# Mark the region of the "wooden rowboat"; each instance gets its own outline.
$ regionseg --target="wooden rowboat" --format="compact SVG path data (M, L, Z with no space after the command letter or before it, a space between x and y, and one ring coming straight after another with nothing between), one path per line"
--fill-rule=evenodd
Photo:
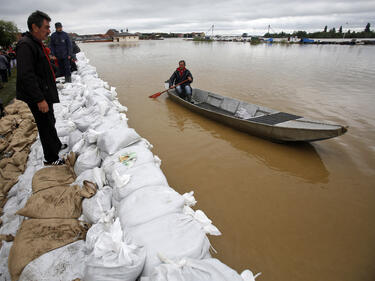
M335 124L310 120L306 118L292 114L279 111L216 94L195 88L192 94L192 102L189 102L179 97L173 89L168 92L169 97L174 101L193 111L201 114L207 117L225 124L231 127L250 134L278 142L305 142L323 140L339 136L343 134L347 131L347 127Z

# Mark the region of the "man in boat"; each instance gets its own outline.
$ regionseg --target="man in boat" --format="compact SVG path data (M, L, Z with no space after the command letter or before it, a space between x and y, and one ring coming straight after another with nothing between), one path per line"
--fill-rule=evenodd
M171 89L172 85L176 85L186 80L189 80L175 87L178 95L182 98L190 102L191 102L192 94L192 89L190 85L193 81L193 77L191 73L185 66L186 65L184 60L180 60L182 61L179 61L179 66L176 70L172 75L168 81L169 82L169 86Z

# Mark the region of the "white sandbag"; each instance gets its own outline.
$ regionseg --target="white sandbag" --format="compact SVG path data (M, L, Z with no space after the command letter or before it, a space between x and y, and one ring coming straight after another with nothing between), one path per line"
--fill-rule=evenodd
M95 241L93 249L87 258L85 273L83 280L86 281L135 281L141 273L145 259L145 252L143 248L135 245L126 243L123 238L123 233L118 217L115 222L110 227L108 231L99 232L97 239L93 239L92 235L88 233L91 242Z
M90 126L99 122L102 116L98 113L98 110L96 106L93 106L89 108L84 107L77 110L71 115L71 119L75 124L80 131L83 132L87 130Z
M152 152L148 149L147 149L145 144L143 140L123 149L110 156L106 157L102 164L102 166L106 174L106 177L108 181L110 186L114 186L115 182L112 176L114 170L116 170L119 175L123 175L127 174L127 170L133 167L134 168L142 165L148 163L154 163L154 158ZM121 156L128 155L132 155L135 154L135 161L124 163L120 161Z
M84 199L82 203L82 211L84 215L88 222L93 223L97 223L101 219L106 216L107 212L111 209L112 205L111 201L112 197L112 187L106 186L97 191L93 197Z
M75 144L79 142L82 138L83 136L81 131L77 129L73 131L69 134L69 140L68 145L69 143L69 148L72 149Z
M112 179L114 179L114 182L112 186L114 189L114 196L116 200L120 201L127 196L136 190L144 187L157 186L163 186L168 187L168 183L166 177L157 165L153 163L146 163L146 164L131 168L126 171L126 174L122 174L122 176L118 176L121 174L118 170L113 170L112 175ZM127 179L123 182L118 178L124 178ZM128 181L126 175L130 176Z
M113 106L109 99L104 96L96 94L95 95L95 91L90 95L88 95L86 100L85 103L86 107L90 107L95 106L98 108L98 113L99 111L100 115L105 116L112 106Z
M100 168L96 167L92 169L88 169L84 171L76 178L75 182L72 183L72 185L78 185L82 187L85 180L95 183L98 187L100 190L106 184L106 180L104 172L102 168Z
M192 216L196 221L200 223L205 233L216 236L220 236L222 234L221 233L217 228L217 227L213 225L211 220L207 217L205 213L201 210L194 211L193 209L188 206L184 206L183 213Z
M57 122L56 121L56 125L55 125L57 133L59 137L67 136L68 135L76 129L76 126L74 122L67 120L63 120L65 121Z
M83 239L65 246L46 253L31 262L24 268L18 281L29 281L33 280L44 281L58 281L65 280L70 281L79 278L83 278L85 265L85 256L84 249L85 243Z
M99 132L96 131L92 129L88 129L87 131L83 133L83 137L87 143L92 144L96 143L99 135Z
M260 275L260 272L254 276L250 270L246 270L240 275L235 271L217 259L212 258L200 260L195 259L185 258L175 262L160 256L164 263L156 267L151 275L146 281L222 281L254 281L256 277ZM142 281L146 279L141 279Z
M158 266L161 262L158 256L159 253L163 255L177 260L186 257L197 259L210 258L209 248L210 250L210 243L200 224L188 215L174 213L157 218L144 224L132 227L126 229L128 235L132 242L138 245L144 246L147 252L145 266L141 276L149 276L152 272L154 267Z
M101 162L101 160L98 149L94 146L90 146L85 152L79 155L75 163L74 168L76 175L80 175L84 170L91 169L95 167L99 167Z
M100 150L110 155L111 155L128 146L140 140L140 137L135 130L124 125L120 123L119 125L108 130L104 132L99 135L97 143Z
M3 240L2 245L0 248L0 280L3 281L10 281L11 279L8 268L8 258L10 250L12 246L13 242L6 242L4 241Z
M128 120L125 114L117 112L112 109L108 111L107 115L102 118L100 123L94 123L95 127L91 126L94 130L100 133L102 133L114 127L119 126L125 127L128 128L127 120Z
M83 98L76 98L69 106L69 111L70 113L74 113L77 110L83 107L85 103L85 99Z
M2 222L2 226L0 228L0 234L4 234L6 235L10 234L14 236L15 236L24 218L25 217L12 213L4 213L0 218Z
M118 212L120 218L121 224L124 229L142 224L165 215L175 213L182 213L185 202L184 197L172 189L166 186L152 186L140 189L135 191L121 201Z

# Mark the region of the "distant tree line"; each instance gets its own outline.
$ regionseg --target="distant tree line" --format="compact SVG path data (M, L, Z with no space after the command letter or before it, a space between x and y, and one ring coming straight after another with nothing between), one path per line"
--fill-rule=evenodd
M14 23L9 21L5 21L0 19L0 46L4 48L6 48L13 44L17 39L17 35L19 31L17 27Z
M323 31L308 33L305 31L298 31L291 33L279 32L281 33L268 33L264 34L264 37L275 38L279 38L292 37L296 36L300 38L375 38L375 32L370 29L370 23L367 24L364 30L359 32L349 30L344 33L341 25L337 31L335 27L329 30L327 26L324 27Z

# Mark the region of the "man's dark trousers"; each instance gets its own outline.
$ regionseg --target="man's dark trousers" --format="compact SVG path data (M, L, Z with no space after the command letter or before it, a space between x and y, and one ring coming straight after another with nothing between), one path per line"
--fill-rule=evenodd
M43 149L45 160L48 162L52 162L58 160L59 158L58 154L61 148L62 144L57 134L55 126L56 121L54 115L53 104L48 104L50 110L46 113L42 113L36 104L28 104L29 107L33 115L38 128L39 134Z
M67 58L58 58L58 62L60 70L60 73L62 76L69 77L71 76L71 71L70 60Z

